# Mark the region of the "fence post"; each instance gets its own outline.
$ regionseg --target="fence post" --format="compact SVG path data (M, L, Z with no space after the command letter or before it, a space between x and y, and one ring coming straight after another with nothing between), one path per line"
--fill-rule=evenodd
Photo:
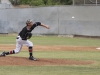
M75 1L73 0L73 7L75 5Z
M84 1L84 6L85 4L85 0Z
M58 15L58 36L59 34L59 6L57 7Z
M96 1L96 7L97 5L97 0Z

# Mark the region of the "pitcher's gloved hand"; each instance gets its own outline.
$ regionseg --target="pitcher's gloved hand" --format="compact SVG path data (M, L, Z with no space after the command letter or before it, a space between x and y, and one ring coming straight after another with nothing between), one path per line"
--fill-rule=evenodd
M32 37L32 33L30 32L28 32L26 33L27 39L30 39Z

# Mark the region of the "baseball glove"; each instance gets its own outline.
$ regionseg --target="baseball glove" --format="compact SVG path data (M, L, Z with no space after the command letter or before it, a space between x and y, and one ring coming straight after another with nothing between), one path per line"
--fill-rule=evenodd
M27 32L26 36L28 40L29 39L32 37L32 33L31 32Z

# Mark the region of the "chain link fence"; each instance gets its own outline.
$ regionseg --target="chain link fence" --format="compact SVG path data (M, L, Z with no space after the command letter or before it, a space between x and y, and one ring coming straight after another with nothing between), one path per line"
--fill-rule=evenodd
M95 6L100 5L100 0L73 0L73 5L97 5Z

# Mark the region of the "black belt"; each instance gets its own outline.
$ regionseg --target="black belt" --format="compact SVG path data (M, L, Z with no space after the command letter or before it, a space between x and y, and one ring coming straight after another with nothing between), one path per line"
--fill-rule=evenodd
M19 37L15 38L18 39L19 39Z
M28 40L25 38L21 39L24 40ZM19 39L19 37L18 37L15 39Z

